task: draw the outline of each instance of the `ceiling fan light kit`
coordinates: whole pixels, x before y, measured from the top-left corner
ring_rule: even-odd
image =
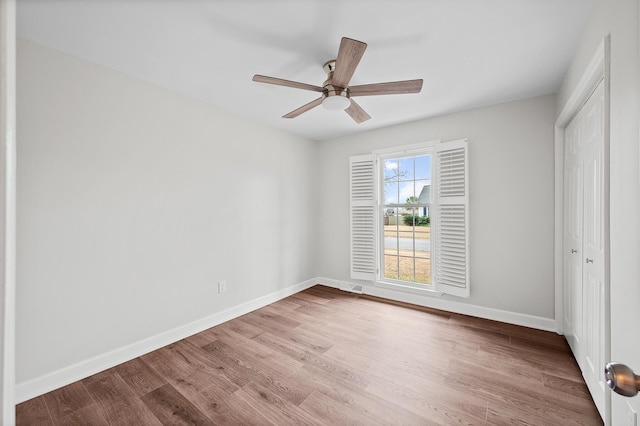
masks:
[[[323,97],[322,104],[325,109],[333,111],[339,111],[344,110],[350,106],[351,102],[349,95],[347,90],[343,89],[333,90],[329,89]]]
[[[326,62],[323,67],[327,74],[327,78],[321,87],[293,81],[255,74],[252,81],[313,91],[322,93],[321,97],[314,100],[284,115],[283,118],[293,118],[321,104],[325,109],[337,111],[343,110],[357,123],[361,123],[371,118],[351,97],[358,96],[364,96],[398,94],[417,93],[421,91],[423,80],[421,79],[371,84],[355,86],[349,86],[349,82],[367,47],[366,43],[343,37],[340,44],[337,59]]]

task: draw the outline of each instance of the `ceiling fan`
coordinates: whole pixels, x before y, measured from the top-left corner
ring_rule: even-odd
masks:
[[[359,96],[388,95],[393,94],[420,93],[423,83],[422,79],[349,86],[349,82],[367,47],[366,43],[348,38],[343,36],[338,52],[337,59],[326,62],[323,67],[327,74],[327,78],[322,86],[318,86],[255,74],[252,80],[258,82],[271,84],[318,92],[322,93],[320,97],[286,114],[282,118],[294,118],[321,104],[328,110],[344,110],[357,123],[361,123],[371,118],[369,114],[360,107],[352,98]]]

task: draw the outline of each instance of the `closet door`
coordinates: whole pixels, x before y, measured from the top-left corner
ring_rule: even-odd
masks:
[[[608,298],[605,297],[605,261],[604,208],[605,204],[604,189],[604,84],[600,83],[583,108],[585,131],[583,141],[583,179],[584,184],[583,237],[583,305],[585,314],[583,318],[583,343],[582,372],[595,403],[603,417],[606,384],[602,368],[605,362],[605,303]]]
[[[605,413],[606,384],[601,369],[605,362],[607,338],[606,304],[608,300],[605,283],[605,213],[606,205],[604,181],[605,171],[604,86],[601,82],[565,131],[564,174],[564,249],[563,257],[564,317],[565,335],[580,367],[586,383],[602,418],[606,418]]]
[[[565,336],[577,359],[579,359],[579,352],[582,341],[582,320],[583,316],[582,305],[582,267],[583,196],[582,146],[581,142],[583,130],[582,121],[575,118],[565,130],[564,165],[564,233],[563,273],[564,327]]]

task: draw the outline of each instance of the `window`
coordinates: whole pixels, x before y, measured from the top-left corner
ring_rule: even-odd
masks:
[[[432,142],[351,157],[350,162],[351,188],[351,277],[391,285],[438,291],[465,297],[469,296],[467,141],[461,140],[446,143]]]
[[[431,240],[429,208],[431,203],[431,154],[404,156],[379,157],[378,163],[382,177],[381,181],[382,200],[378,214],[379,222],[382,226],[381,233],[382,258],[380,262],[380,275],[382,279],[415,284],[431,284]]]

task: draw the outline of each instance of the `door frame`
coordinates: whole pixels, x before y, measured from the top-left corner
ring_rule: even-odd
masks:
[[[555,299],[555,316],[556,332],[564,335],[563,264],[563,248],[564,222],[563,218],[564,204],[564,147],[565,129],[586,102],[601,80],[604,80],[604,100],[605,104],[604,113],[604,212],[604,243],[605,247],[604,282],[605,293],[604,322],[605,359],[610,359],[611,347],[610,294],[610,221],[609,216],[610,206],[609,183],[610,151],[610,116],[609,112],[610,98],[610,38],[608,34],[600,43],[595,53],[559,114],[554,126],[555,140],[555,178],[554,263]],[[610,424],[611,414],[611,393],[607,387],[605,391],[605,424]]]
[[[16,72],[16,0],[0,0],[0,203],[0,283],[0,424],[15,424],[15,296],[16,272]]]

